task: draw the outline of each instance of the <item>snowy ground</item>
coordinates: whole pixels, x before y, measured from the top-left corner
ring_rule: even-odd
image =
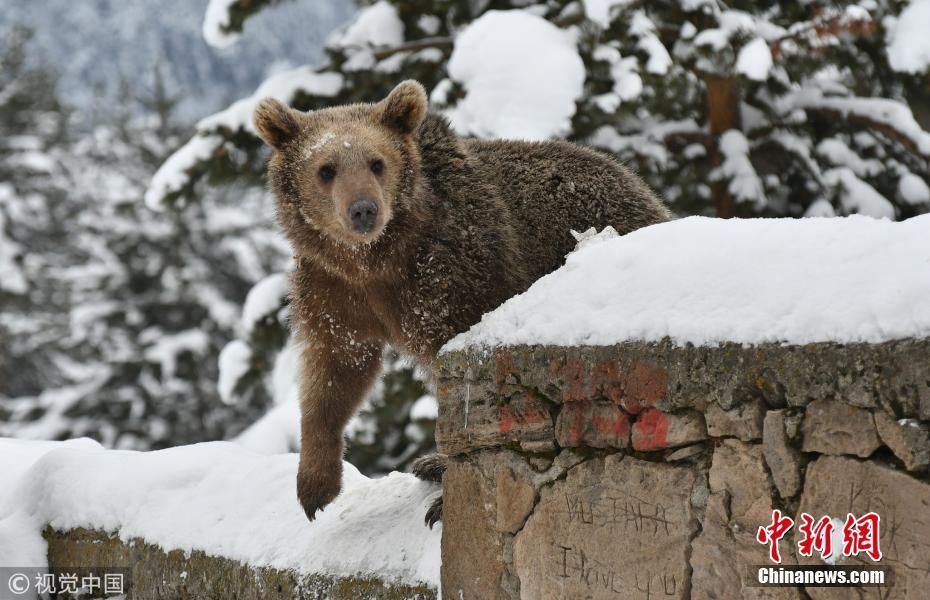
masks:
[[[562,268],[536,282],[527,292],[511,299],[445,346],[444,351],[515,344],[606,345],[628,340],[657,341],[667,337],[680,344],[747,343],[878,342],[907,337],[930,337],[930,214],[899,222],[856,216],[840,218],[726,220],[692,217],[641,229],[622,237],[603,233],[581,242]]]
[[[439,487],[396,472],[379,479],[369,479],[345,463],[343,493],[311,523],[305,517],[295,496],[295,475],[298,459],[294,454],[263,455],[227,442],[206,443],[151,452],[110,451],[87,439],[64,442],[40,442],[0,439],[0,565],[46,565],[46,546],[40,532],[47,525],[63,530],[80,526],[119,534],[121,539],[142,538],[167,550],[200,550],[253,565],[295,570],[303,574],[323,573],[340,576],[373,574],[382,579],[438,586],[441,525],[430,531],[423,523],[425,512]]]

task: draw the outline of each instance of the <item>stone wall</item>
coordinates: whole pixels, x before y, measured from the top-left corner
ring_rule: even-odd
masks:
[[[608,348],[513,347],[492,352],[468,351],[442,355],[439,364],[439,417],[436,443],[452,458],[444,480],[444,525],[442,545],[442,597],[453,599],[526,598],[660,599],[665,598],[857,598],[849,588],[763,588],[746,586],[747,566],[768,563],[768,549],[754,540],[757,528],[770,522],[773,508],[796,518],[800,512],[836,516],[874,511],[882,516],[882,565],[894,571],[891,588],[855,590],[868,598],[925,598],[930,588],[930,340],[850,345],[676,347],[670,344],[626,343]],[[820,564],[821,559],[796,555],[798,524],[780,544],[784,564]],[[841,559],[838,564],[876,564],[864,557]]]
[[[117,537],[102,532],[82,529],[59,531],[50,528],[44,531],[48,546],[49,571],[69,574],[76,573],[81,578],[92,572],[124,572],[131,587],[127,597],[134,600],[436,600],[436,591],[425,586],[414,586],[387,582],[374,578],[338,577],[319,575],[302,575],[292,571],[248,566],[231,559],[209,555],[200,551],[187,553],[177,550],[168,552],[143,540],[122,541]]]

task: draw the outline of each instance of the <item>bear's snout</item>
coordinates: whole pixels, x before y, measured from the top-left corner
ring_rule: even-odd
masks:
[[[353,228],[358,233],[365,234],[369,232],[373,229],[377,219],[378,213],[378,207],[376,203],[370,199],[362,197],[356,200],[349,205],[348,210],[348,215]]]

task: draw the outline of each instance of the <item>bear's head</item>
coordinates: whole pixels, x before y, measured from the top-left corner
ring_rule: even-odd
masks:
[[[415,134],[427,115],[427,97],[423,86],[411,79],[398,84],[384,100],[373,104],[355,104],[322,109],[305,113],[294,110],[274,99],[263,99],[255,109],[253,120],[257,133],[273,150],[269,166],[269,180],[278,200],[279,217],[292,239],[300,247],[301,241],[321,237],[342,247],[357,248],[369,246],[381,237],[398,211],[404,210],[405,197],[410,196],[413,174],[418,165]]]

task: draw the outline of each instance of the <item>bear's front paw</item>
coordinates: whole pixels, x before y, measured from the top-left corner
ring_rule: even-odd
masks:
[[[318,511],[321,511],[334,500],[341,490],[341,464],[336,468],[322,469],[318,467],[314,468],[299,468],[297,482],[297,495],[306,515],[310,521],[314,520]]]
[[[432,482],[441,483],[443,475],[447,467],[447,456],[439,453],[434,453],[426,456],[420,457],[413,461],[411,470],[414,475],[420,479]]]

